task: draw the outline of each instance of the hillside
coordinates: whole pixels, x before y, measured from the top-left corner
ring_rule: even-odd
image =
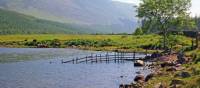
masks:
[[[92,31],[89,32],[89,30],[78,30],[81,28],[76,27],[75,29],[72,25],[68,24],[67,24],[56,22],[46,20],[42,20],[34,17],[25,15],[12,11],[11,11],[0,9],[0,34],[48,34],[46,33],[50,34],[63,33],[67,34],[82,33],[91,33]]]
[[[123,3],[116,2],[111,0],[59,0],[0,0],[0,8],[8,9],[11,10],[19,12],[24,14],[33,16],[38,18],[55,21],[64,23],[68,23],[73,24],[74,27],[79,27],[93,30],[97,31],[106,32],[112,33],[112,32],[116,33],[120,33],[125,32],[130,33],[134,31],[134,30],[137,26],[137,19],[133,16],[135,16],[135,9],[133,8],[133,4]]]

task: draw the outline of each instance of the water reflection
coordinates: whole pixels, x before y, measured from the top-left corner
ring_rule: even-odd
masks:
[[[42,59],[38,60],[21,62],[10,63],[6,63],[0,64],[0,86],[3,88],[118,88],[119,84],[124,83],[128,83],[132,82],[136,74],[135,73],[141,69],[143,68],[134,68],[133,64],[132,62],[120,63],[100,63],[90,64],[92,63],[87,64],[83,63],[79,64],[61,64],[59,60],[64,58],[65,59],[71,57],[75,54],[80,53],[77,55],[89,54],[93,51],[85,51],[70,49],[57,50],[55,49],[56,52],[49,52],[55,55],[53,56],[55,58],[57,55],[59,59]],[[26,53],[31,51],[28,49],[17,49],[17,52],[13,49],[8,49],[4,51],[0,51],[1,55],[3,53],[19,53],[22,55]],[[48,52],[50,50],[37,50],[41,52],[40,53],[44,54],[49,55],[44,52]],[[32,50],[31,50],[33,54],[37,51]],[[144,71],[144,73],[148,73],[150,71]],[[54,63],[49,64],[50,61]],[[60,56],[62,56],[62,58],[59,57]]]

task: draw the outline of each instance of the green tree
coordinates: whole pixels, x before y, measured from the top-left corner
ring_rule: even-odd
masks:
[[[143,28],[144,26],[146,30],[144,31],[147,31],[147,29],[151,31],[155,31],[156,30],[160,31],[163,35],[163,43],[164,49],[166,49],[167,39],[167,34],[170,28],[174,28],[173,27],[181,29],[180,27],[182,26],[186,26],[184,25],[189,22],[188,20],[189,16],[189,12],[188,11],[191,6],[191,0],[141,0],[141,2],[137,8],[137,13],[138,11],[137,17],[139,17],[142,21],[143,19]]]
[[[143,35],[143,32],[142,27],[141,29],[140,27],[136,29],[134,33],[134,35]]]

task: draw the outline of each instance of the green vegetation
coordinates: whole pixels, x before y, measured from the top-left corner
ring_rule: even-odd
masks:
[[[161,46],[160,42],[162,39],[163,38],[159,35],[113,35],[68,35],[54,34],[56,35],[48,34],[44,34],[42,35],[1,35],[0,38],[0,46],[3,47],[39,47],[37,46],[46,47],[74,47],[83,49],[102,50],[128,50],[126,51],[133,50],[142,51],[145,49],[154,50],[159,49],[160,45]],[[176,50],[181,49],[179,48],[190,46],[191,44],[191,38],[186,37],[179,35],[175,36],[177,37],[173,37],[173,40],[169,40],[177,43],[172,47],[172,48]]]
[[[99,41],[95,40],[88,40],[80,39],[77,39],[73,40],[69,40],[65,42],[65,45],[70,46],[82,46],[97,47],[111,46],[115,46],[113,45],[117,44],[110,39],[102,40],[97,40]]]
[[[170,59],[172,60],[175,58],[178,60],[166,62],[162,61],[159,61],[160,57],[156,62],[158,63],[155,66],[155,74],[153,78],[149,81],[148,81],[146,86],[145,84],[145,88],[199,88],[200,86],[200,51],[198,46],[198,42],[199,40],[197,37],[196,42],[196,46],[194,46],[194,41],[190,39],[187,39],[182,36],[178,34],[173,34],[169,31],[175,31],[179,32],[179,30],[185,30],[194,29],[199,26],[199,19],[198,17],[194,18],[191,18],[190,15],[189,10],[191,6],[191,0],[141,0],[140,6],[136,8],[138,12],[137,17],[141,18],[142,22],[142,26],[136,30],[135,34],[139,36],[142,32],[146,34],[151,33],[158,33],[162,34],[163,38],[160,41],[157,46],[160,46],[157,48],[161,49],[160,47],[164,48],[166,52],[161,53],[166,57],[170,55],[171,55]],[[160,66],[165,64],[164,63],[169,63],[174,65],[170,66],[167,66],[164,67]],[[189,36],[196,37],[198,36],[194,33],[192,33],[186,32],[191,35]],[[155,46],[155,44],[153,45],[143,46],[143,48],[146,48]],[[173,52],[167,51],[167,49],[171,49],[177,53],[170,54]],[[173,55],[176,55],[173,59]],[[198,48],[195,50],[193,49]]]
[[[178,73],[179,75],[182,71],[170,72],[166,71],[166,68],[162,68],[162,75],[158,75],[153,78],[153,79],[149,81],[147,86],[144,88],[154,88],[156,84],[157,85],[158,83],[162,83],[165,86],[167,86],[171,84],[172,82],[172,80],[180,80],[181,83],[180,83],[178,88],[199,88],[200,86],[200,63],[190,63],[188,64],[184,64],[185,69],[183,70],[184,72],[188,72],[191,76],[185,78],[183,77],[177,76]]]
[[[194,27],[194,25],[195,23],[190,19],[189,14],[189,9],[191,6],[191,0],[141,0],[141,2],[138,8],[137,9],[137,13],[138,11],[137,17],[138,17],[143,20],[143,24],[142,27],[143,31],[147,33],[151,32],[155,32],[157,31],[162,33],[163,37],[163,45],[164,49],[167,49],[167,39],[168,31],[171,29],[180,29]]]
[[[4,35],[7,34],[50,34],[48,33],[53,34],[70,34],[87,33],[92,33],[92,31],[86,30],[84,31],[77,27],[77,28],[72,27],[72,25],[71,24],[67,24],[55,22],[46,20],[38,19],[34,17],[25,15],[12,11],[11,11],[0,9],[0,32],[1,36],[3,33]]]
[[[134,35],[143,35],[144,34],[142,28],[137,28],[134,33]]]

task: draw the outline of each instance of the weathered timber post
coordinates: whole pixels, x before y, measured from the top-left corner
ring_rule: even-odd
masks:
[[[107,57],[108,53],[106,53],[106,63],[107,61]]]
[[[118,58],[117,59],[119,64],[120,58],[120,52],[118,52],[117,55]]]
[[[120,59],[122,63],[123,56],[123,52],[121,52],[121,58]]]
[[[87,55],[86,58],[86,65],[88,61]]]
[[[116,52],[114,52],[114,60],[116,64]]]
[[[100,62],[102,62],[101,58],[102,60],[101,55],[100,53],[100,55]]]
[[[74,59],[73,60],[72,59],[73,65],[75,60]]]
[[[136,52],[134,50],[133,54],[133,58],[135,61],[136,56]]]
[[[196,37],[196,48],[200,47],[199,46],[199,36],[200,34],[197,30]]]
[[[109,55],[107,51],[107,60],[109,64]]]
[[[76,57],[76,65],[78,62],[78,57]]]
[[[124,62],[125,56],[125,52],[123,52],[123,55],[122,62]]]
[[[97,62],[97,54],[96,56],[96,64]]]

